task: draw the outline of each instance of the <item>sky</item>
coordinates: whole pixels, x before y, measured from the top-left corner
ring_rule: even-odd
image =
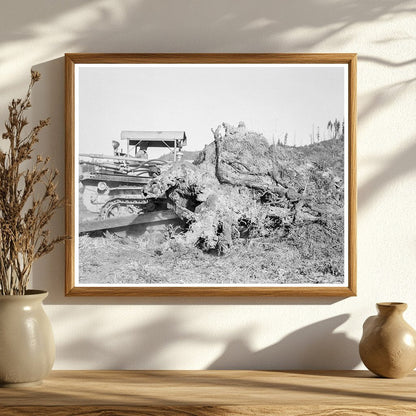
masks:
[[[189,142],[183,150],[200,150],[214,139],[211,130],[223,122],[237,126],[240,121],[244,121],[248,130],[262,133],[270,143],[284,137],[288,132],[288,144],[300,146],[310,144],[310,134],[319,127],[321,137],[325,134],[328,120],[343,119],[347,110],[345,103],[347,86],[345,82],[347,65],[235,65],[203,65],[199,64],[175,65],[152,65],[146,64],[124,65],[77,65],[76,85],[77,89],[76,106],[79,152],[112,154],[112,140],[120,140],[121,130],[185,130]],[[149,157],[157,157],[167,150],[153,151],[149,150]]]

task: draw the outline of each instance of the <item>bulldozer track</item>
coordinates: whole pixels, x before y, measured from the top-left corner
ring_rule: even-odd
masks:
[[[111,199],[105,203],[101,209],[100,214],[100,218],[103,219],[128,215],[137,215],[141,214],[145,212],[152,212],[155,208],[155,204],[148,198],[142,197],[142,198],[137,195],[128,195]]]

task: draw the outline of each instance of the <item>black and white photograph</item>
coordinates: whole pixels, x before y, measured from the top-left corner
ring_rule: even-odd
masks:
[[[348,63],[80,63],[75,65],[74,78],[74,262],[75,286],[80,287],[313,287],[348,287],[349,259],[348,251],[349,227],[348,197],[349,165],[349,84]]]

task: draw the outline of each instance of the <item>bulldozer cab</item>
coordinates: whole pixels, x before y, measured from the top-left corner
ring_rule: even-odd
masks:
[[[136,158],[140,160],[148,160],[148,148],[167,148],[173,155],[173,160],[178,161],[182,153],[182,149],[187,143],[187,138],[184,131],[121,131],[121,140],[126,142],[126,158]]]

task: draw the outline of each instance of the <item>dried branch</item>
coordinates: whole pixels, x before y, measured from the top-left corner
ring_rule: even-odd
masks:
[[[9,141],[8,151],[0,151],[0,295],[15,295],[24,294],[28,285],[32,265],[35,260],[52,251],[56,244],[64,240],[64,235],[52,239],[46,227],[56,211],[63,203],[56,191],[58,171],[52,171],[49,167],[49,157],[43,158],[38,155],[31,168],[23,168],[23,164],[32,159],[32,155],[35,145],[39,140],[39,132],[50,123],[50,119],[42,120],[25,135],[23,134],[28,122],[24,112],[31,107],[30,99],[33,86],[40,78],[40,74],[35,71],[31,71],[31,79],[26,96],[22,99],[12,100],[9,106],[9,117],[5,124],[5,131],[2,135],[3,140]]]

